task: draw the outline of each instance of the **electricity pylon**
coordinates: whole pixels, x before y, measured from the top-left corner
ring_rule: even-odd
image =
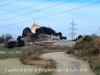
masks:
[[[72,18],[72,22],[68,25],[71,25],[71,28],[68,29],[71,29],[71,33],[70,34],[73,41],[75,38],[75,34],[76,36],[75,31],[76,30],[78,30],[73,26],[76,25],[73,20]]]

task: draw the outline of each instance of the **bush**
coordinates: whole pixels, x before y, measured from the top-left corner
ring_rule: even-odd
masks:
[[[52,29],[47,27],[40,27],[42,28],[38,28],[36,31],[37,34],[44,34],[51,35],[55,33],[55,30]]]
[[[72,54],[74,52],[72,50],[68,50],[67,53],[68,54]]]
[[[31,39],[33,42],[37,40],[35,39],[38,39],[38,35],[36,34],[32,34],[31,37]]]
[[[27,28],[23,29],[22,38],[27,37],[29,33],[32,33],[30,28],[29,27],[25,27]]]
[[[80,39],[73,47],[73,50],[77,50],[76,51],[80,50],[82,52],[80,53],[79,51],[79,56],[89,56],[96,55],[100,54],[100,37],[93,37],[88,36],[84,37],[81,41]]]
[[[10,48],[12,48],[16,46],[16,42],[15,41],[12,41],[8,42],[8,43],[7,47]]]
[[[0,43],[3,43],[5,40],[3,37],[0,37]]]
[[[25,45],[25,42],[22,40],[18,40],[18,47],[21,47]]]
[[[10,39],[14,39],[13,38],[11,34],[5,34],[7,35],[2,34],[4,35],[0,36],[0,43],[8,42]]]
[[[83,40],[83,41],[87,42],[91,42],[89,41],[93,40],[91,36],[88,35],[84,37]]]
[[[18,36],[17,40],[21,40],[22,37],[20,36]]]
[[[62,40],[66,40],[66,37],[60,36],[61,41]]]

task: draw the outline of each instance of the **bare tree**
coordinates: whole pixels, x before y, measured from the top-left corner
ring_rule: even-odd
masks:
[[[5,37],[5,42],[7,42],[11,39],[13,39],[12,35],[10,34],[6,34]]]
[[[4,35],[0,36],[0,43],[7,42],[11,39],[13,39],[12,35],[10,34],[4,34],[6,35],[2,34]]]
[[[5,42],[5,35],[3,34],[0,38],[0,43],[1,43]]]

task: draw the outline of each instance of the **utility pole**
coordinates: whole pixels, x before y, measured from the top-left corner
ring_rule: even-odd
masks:
[[[98,34],[98,30],[96,34],[98,37],[99,35]]]
[[[99,37],[100,35],[100,27],[99,29]]]
[[[15,34],[15,41],[16,39],[16,32]]]
[[[71,35],[72,40],[76,39],[75,38],[75,34],[76,36],[75,32],[76,28],[73,26],[76,25],[73,20],[72,18],[72,22],[68,25],[71,25],[71,28],[69,28],[71,31],[70,35]]]

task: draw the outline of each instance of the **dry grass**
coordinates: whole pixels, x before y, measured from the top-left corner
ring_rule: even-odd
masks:
[[[91,67],[96,74],[96,75],[100,75],[100,55],[98,56],[93,56],[88,59],[90,63]]]
[[[35,45],[31,47],[34,48],[35,51],[38,50],[42,51],[42,53],[45,53],[53,51],[66,51],[70,49],[70,47],[66,46],[51,46],[53,45],[45,46],[39,46]],[[30,50],[31,50],[31,49],[30,48]],[[41,52],[40,51],[40,53],[41,53]]]
[[[44,60],[32,61],[27,62],[27,64],[32,65],[37,65],[42,67],[45,68],[49,69],[50,67],[50,69],[55,68],[56,68],[55,63],[56,65],[55,61],[54,61],[50,59],[51,60]]]
[[[41,46],[52,46],[54,44],[51,42],[38,42],[40,43],[36,43],[36,45]]]
[[[71,50],[69,50],[65,53],[70,54],[74,52]]]
[[[100,53],[100,37],[86,37],[82,40],[77,42],[72,49],[74,51],[71,51],[75,54],[77,51],[77,56],[84,57],[82,56],[86,56],[99,55]]]
[[[6,68],[10,69],[14,69],[14,68],[18,69],[22,68],[20,69],[34,69],[32,70],[40,68],[42,68],[34,65],[25,65],[21,64],[21,61],[20,63],[19,58],[9,58],[11,59],[1,60],[0,61],[0,75],[36,75],[36,73],[37,72],[33,71],[29,72],[31,71],[23,72],[24,71],[20,72],[18,71],[14,72],[14,70],[10,73],[11,72],[6,72],[5,70]]]
[[[52,75],[52,72],[41,72],[43,73],[39,73],[38,75]]]
[[[96,75],[100,75],[100,37],[92,37],[88,36],[83,39],[77,42],[71,50],[66,53],[70,53],[69,54],[71,53],[75,55],[76,57],[86,60],[88,60],[91,66],[91,67],[96,74]]]
[[[94,44],[94,46],[98,51],[100,55],[100,37],[98,37],[93,40]]]
[[[53,59],[45,60],[39,57],[42,53],[43,55],[43,50],[42,52],[39,50],[32,51],[30,50],[24,50],[22,53],[21,57],[20,58],[20,62],[21,60],[22,64],[31,65],[36,65],[41,66],[45,68],[55,68],[56,67],[55,64],[56,64],[55,61],[51,60]]]

